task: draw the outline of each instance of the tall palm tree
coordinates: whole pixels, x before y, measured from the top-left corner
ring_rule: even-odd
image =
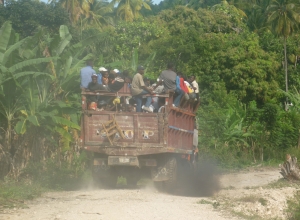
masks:
[[[287,38],[295,32],[299,28],[300,20],[300,8],[299,1],[293,0],[273,0],[267,8],[268,17],[267,22],[270,26],[273,33],[279,37],[283,37],[284,43],[284,60],[285,80],[286,92],[288,92],[288,82],[287,59],[287,53],[286,46]]]
[[[91,4],[95,1],[93,0],[58,0],[60,3],[61,3],[62,7],[66,9],[66,10],[69,14],[69,17],[72,24],[75,24],[79,19],[81,15],[85,15],[85,16],[89,13],[90,9],[90,4]],[[56,2],[57,0],[50,0],[48,1],[52,2]]]
[[[122,19],[130,22],[137,18],[141,16],[140,10],[141,10],[143,6],[146,9],[151,10],[151,7],[147,4],[148,0],[115,0],[111,1],[115,4],[118,3],[117,10],[117,16]]]
[[[97,0],[90,4],[90,9],[86,15],[86,17],[82,20],[84,26],[89,26],[98,27],[96,28],[102,29],[104,25],[112,24],[112,18],[110,14],[113,10],[113,6],[115,6],[111,3],[108,3],[102,0]]]
[[[259,32],[264,29],[265,29],[267,20],[267,14],[266,12],[269,5],[272,0],[253,0],[248,3],[249,4],[246,10],[247,16],[248,16],[247,23],[248,27],[253,31],[255,32]]]

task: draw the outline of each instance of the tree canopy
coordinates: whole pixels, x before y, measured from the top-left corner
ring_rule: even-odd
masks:
[[[71,143],[77,136],[78,122],[80,105],[79,72],[88,58],[94,60],[96,70],[101,66],[130,71],[131,77],[135,72],[138,64],[147,66],[146,76],[155,79],[165,67],[168,61],[176,62],[176,71],[180,71],[186,76],[195,75],[200,87],[201,106],[198,113],[200,132],[199,150],[212,153],[221,161],[225,161],[224,154],[230,151],[229,156],[240,162],[244,156],[250,161],[265,152],[265,158],[279,157],[288,149],[300,146],[299,129],[299,88],[300,84],[299,73],[300,50],[299,31],[300,16],[299,2],[290,0],[247,1],[243,0],[185,1],[175,1],[165,0],[157,5],[150,1],[138,0],[123,0],[110,2],[102,0],[62,0],[52,1],[48,4],[32,0],[7,1],[0,3],[0,134],[4,130],[4,137],[0,142],[13,155],[18,148],[14,141],[24,139],[24,143],[34,139],[38,144],[46,140],[56,146],[43,149],[49,153],[53,148],[69,150]],[[291,88],[288,93],[287,85]]]

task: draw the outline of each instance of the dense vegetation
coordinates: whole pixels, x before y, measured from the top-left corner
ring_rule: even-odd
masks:
[[[7,1],[0,3],[0,179],[9,174],[17,178],[28,165],[43,161],[57,161],[58,165],[76,168],[67,175],[76,176],[84,164],[85,158],[78,149],[80,106],[79,71],[88,59],[93,59],[96,67],[103,66],[117,68],[122,70],[129,69],[133,75],[138,63],[147,66],[146,75],[153,78],[157,77],[168,61],[173,60],[177,65],[177,69],[187,75],[196,75],[200,86],[201,106],[198,112],[199,138],[199,155],[213,155],[222,166],[234,167],[262,161],[281,160],[287,151],[297,155],[300,147],[300,97],[299,93],[300,83],[298,62],[300,54],[299,28],[300,20],[300,1],[296,0],[258,1],[260,0],[200,1],[163,0],[159,5],[143,0],[116,0],[109,2],[98,0],[64,0],[52,1],[48,4],[31,0]]]

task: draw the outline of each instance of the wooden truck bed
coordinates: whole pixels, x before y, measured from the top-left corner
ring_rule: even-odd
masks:
[[[191,154],[194,149],[193,142],[195,122],[195,113],[193,108],[180,109],[172,107],[173,99],[173,95],[156,95],[165,99],[165,108],[163,113],[144,113],[130,112],[108,111],[96,111],[87,109],[86,100],[86,96],[94,93],[82,92],[82,121],[81,142],[85,150],[101,153],[108,155],[132,155],[137,156],[141,155],[156,154],[170,152],[174,153]],[[103,124],[114,119],[123,135],[121,135],[117,132],[113,137],[113,144],[107,139],[107,134],[103,128]],[[117,93],[99,93],[96,95],[115,96],[131,96],[127,91],[121,91]]]

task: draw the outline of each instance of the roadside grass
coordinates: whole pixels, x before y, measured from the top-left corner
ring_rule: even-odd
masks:
[[[92,176],[91,171],[87,170],[83,162],[78,162],[77,164],[59,163],[52,159],[50,159],[42,163],[34,163],[30,164],[23,170],[18,178],[13,178],[7,177],[2,181],[0,181],[0,210],[8,208],[26,208],[25,200],[30,200],[40,196],[45,192],[65,190],[77,190],[89,187],[92,181]]]
[[[202,199],[196,203],[199,204],[208,204],[212,205],[215,209],[219,207],[220,207],[221,204],[217,201],[210,201],[203,199]]]
[[[261,197],[259,197],[255,195],[247,195],[249,196],[245,196],[237,199],[236,201],[241,202],[250,203],[254,203],[259,202],[261,205],[266,206],[268,201],[265,199]]]
[[[288,206],[286,210],[285,210],[287,215],[287,219],[292,220],[299,220],[300,218],[300,191],[297,191],[297,193],[294,198],[291,199],[287,201]]]
[[[275,189],[287,187],[292,187],[298,189],[300,188],[300,182],[298,181],[289,181],[283,178],[282,178],[278,180],[270,183],[262,187],[262,188],[269,189]]]
[[[248,220],[261,220],[262,218],[262,217],[258,215],[254,215],[256,214],[250,216],[245,214],[246,213],[240,212],[232,211],[232,214],[243,219]]]
[[[49,189],[45,188],[38,183],[30,183],[25,181],[17,182],[15,180],[9,179],[5,179],[4,181],[0,181],[0,212],[2,209],[9,208],[26,208],[25,200],[30,200],[35,198],[39,196],[44,192],[49,191]]]

